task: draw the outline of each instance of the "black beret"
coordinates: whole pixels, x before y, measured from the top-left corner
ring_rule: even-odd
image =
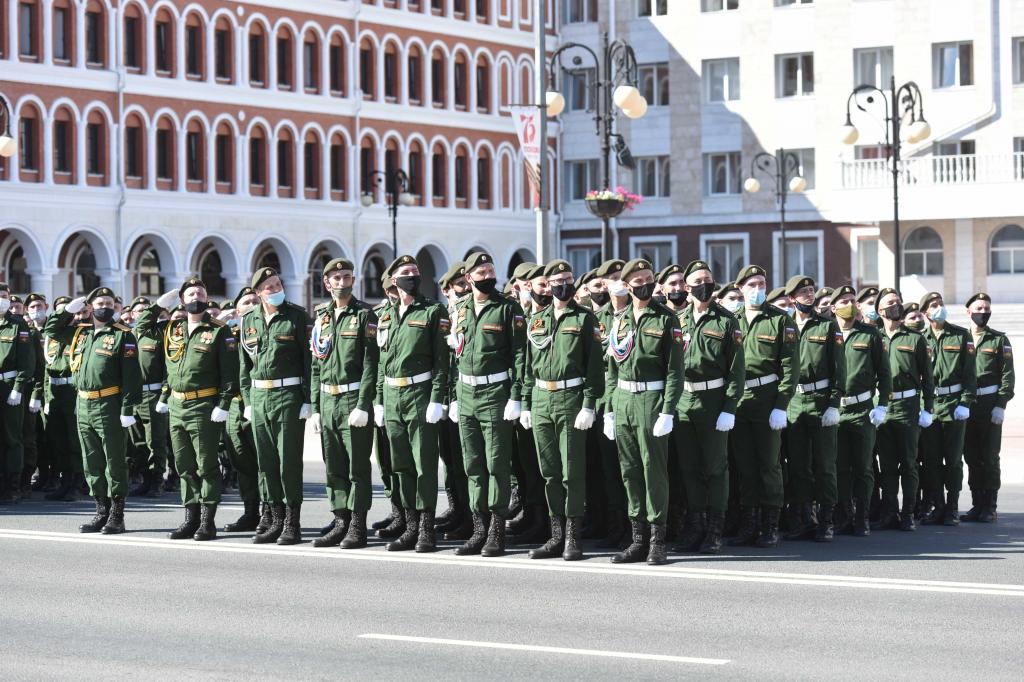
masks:
[[[798,290],[809,286],[813,288],[816,286],[813,279],[804,275],[798,275],[789,279],[784,287],[786,295],[793,296]]]
[[[238,293],[235,298],[233,302],[233,306],[236,307],[241,299],[246,296],[251,294],[255,294],[254,288],[246,286],[242,288]]]
[[[538,277],[544,276],[544,265],[540,264],[536,264],[529,269],[524,272],[523,280],[528,281]]]
[[[58,296],[54,301],[54,307],[63,306],[70,302],[72,298],[68,296]]]
[[[343,258],[335,258],[328,262],[323,269],[322,274],[326,276],[335,271],[344,271],[342,270],[354,271],[354,266],[350,260]]]
[[[683,272],[685,278],[687,278],[694,272],[705,270],[711,271],[710,267],[704,260],[694,260],[687,265]]]
[[[0,291],[3,291],[10,292],[10,286],[5,282],[0,282]]]
[[[677,264],[670,264],[657,273],[656,281],[663,284],[667,279],[671,275],[683,272],[683,268]]]
[[[621,272],[625,264],[625,262],[619,259],[612,259],[604,262],[596,269],[595,276],[604,278],[617,272]]]
[[[770,303],[779,298],[785,297],[789,295],[786,291],[786,287],[776,287],[768,292],[765,300]]]
[[[17,303],[22,303],[22,301],[20,297],[16,295],[11,295],[10,297],[10,301],[12,304]]]
[[[148,306],[151,302],[149,298],[145,296],[139,296],[133,299],[129,307],[134,307],[137,305],[141,305]]]
[[[384,274],[384,276],[391,278],[393,276],[395,271],[401,267],[407,265],[419,265],[413,256],[407,254],[398,257],[389,265]]]
[[[983,292],[977,292],[970,297],[967,301],[965,305],[969,307],[973,302],[977,300],[986,301],[990,303],[993,302],[991,298],[987,293]]]
[[[912,302],[904,306],[904,316],[909,313],[922,311],[918,303]]]
[[[279,276],[279,273],[273,268],[267,266],[256,271],[251,278],[250,286],[255,290],[265,281],[270,278],[275,276]]]
[[[857,295],[857,303],[865,302],[867,298],[874,297],[878,297],[879,293],[878,288],[874,287],[868,287],[861,290]]]
[[[730,282],[723,285],[715,294],[716,298],[720,300],[733,291],[739,291],[738,287],[733,283]]]
[[[456,261],[439,280],[439,284],[442,289],[451,286],[453,281],[465,275],[465,269],[463,261]]]
[[[512,278],[514,280],[520,280],[529,279],[525,276],[538,266],[537,264],[532,262],[523,262],[517,266],[513,271]]]
[[[885,295],[891,294],[895,294],[902,299],[900,293],[895,289],[891,287],[887,287],[882,289],[878,292],[877,297],[875,303],[875,309],[877,310],[880,302]]]
[[[584,273],[577,278],[576,283],[577,288],[581,287],[592,281],[596,278],[596,270],[592,269]]]
[[[26,306],[36,301],[41,301],[46,303],[46,299],[44,295],[37,293],[31,293],[26,297],[25,302]]]
[[[835,290],[831,287],[826,286],[819,289],[815,294],[814,299],[815,303],[819,303],[822,299],[829,298],[831,301],[831,297],[834,296]]]
[[[848,285],[843,285],[836,289],[832,292],[830,302],[833,302],[842,296],[847,295],[853,295],[856,299],[856,291],[852,286]]]
[[[739,287],[748,279],[755,276],[760,276],[767,277],[767,273],[762,267],[755,265],[746,265],[739,273],[735,281],[736,285]]]

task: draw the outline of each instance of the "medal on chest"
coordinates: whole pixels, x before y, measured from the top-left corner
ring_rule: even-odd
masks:
[[[634,330],[622,331],[625,316],[615,317],[612,323],[608,336],[608,354],[616,361],[620,363],[624,361],[631,353],[635,346]]]
[[[553,337],[552,333],[545,334],[545,320],[538,316],[531,321],[529,330],[527,337],[533,347],[539,350],[545,349],[552,343]]]
[[[388,344],[390,328],[392,317],[390,313],[385,315],[379,320],[379,324],[377,330],[377,343],[379,348],[386,349]]]
[[[327,313],[321,316],[313,327],[310,337],[310,346],[313,356],[319,359],[325,359],[329,354],[331,346],[330,319],[330,310]]]

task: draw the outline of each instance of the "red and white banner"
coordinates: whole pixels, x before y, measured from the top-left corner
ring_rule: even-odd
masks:
[[[541,109],[535,106],[521,105],[509,107],[523,154],[526,171],[532,190],[533,204],[535,208],[540,205],[540,161],[541,157],[540,124]]]

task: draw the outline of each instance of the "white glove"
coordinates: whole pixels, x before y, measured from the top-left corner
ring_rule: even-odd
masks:
[[[169,407],[167,403],[160,399],[154,408],[156,413],[161,414],[167,414],[169,411]]]
[[[233,310],[225,310],[218,314],[216,319],[219,321],[225,321],[233,316],[234,312]]]
[[[44,406],[43,409],[43,414],[47,416],[49,416],[50,412],[50,405],[48,401]]]
[[[158,306],[163,309],[168,310],[176,306],[180,300],[178,290],[172,290],[161,295],[156,301]]]
[[[349,426],[357,428],[366,427],[369,422],[369,412],[356,408],[350,414],[348,421]]]
[[[991,414],[991,423],[997,425],[1003,424],[1005,416],[1005,412],[1004,408],[997,407],[993,407]]]
[[[440,403],[430,402],[426,408],[425,421],[429,424],[435,424],[439,422],[443,413],[443,407]]]
[[[246,406],[243,411],[243,419],[246,421],[251,421],[252,417],[252,406]]]
[[[40,400],[36,399],[32,399],[29,403],[28,409],[31,414],[38,414],[42,408],[42,404]]]
[[[65,305],[65,311],[72,314],[76,314],[82,310],[83,310],[86,304],[86,297],[82,296],[74,299]]]
[[[662,437],[670,434],[673,428],[674,420],[674,416],[670,414],[659,414],[659,415],[653,427],[652,432],[654,437]]]
[[[955,409],[953,414],[954,420],[959,421],[964,421],[968,419],[970,415],[970,411],[968,407],[962,405],[958,405]]]
[[[458,423],[459,417],[458,402],[457,400],[451,402],[448,408],[448,419],[453,422]]]
[[[726,432],[730,431],[734,428],[735,422],[735,417],[733,414],[722,412],[719,416],[716,423],[716,431]]]
[[[876,427],[882,425],[886,419],[887,415],[887,407],[881,406],[877,406],[870,411],[869,416],[870,423]]]
[[[298,416],[300,420],[304,420],[309,418],[312,412],[311,409],[311,404],[301,404]]]
[[[828,407],[822,415],[821,422],[822,427],[828,427],[837,426],[839,423],[840,417],[838,409],[833,407]]]
[[[309,417],[309,422],[312,426],[313,432],[316,434],[320,434],[322,431],[322,424],[321,417],[320,413],[314,413]]]
[[[385,414],[383,405],[374,405],[373,409],[374,411],[374,422],[377,427],[383,427],[385,422]]]
[[[8,406],[16,406],[21,404],[22,399],[22,395],[19,391],[15,390],[11,390],[8,397],[7,402]]]
[[[933,416],[927,410],[921,410],[919,417],[919,426],[922,428],[927,428],[931,426],[933,422]]]
[[[603,435],[608,439],[614,441],[615,439],[615,434],[614,413],[605,413],[603,417]]]
[[[211,413],[211,421],[214,423],[223,423],[227,421],[229,415],[228,411],[222,409],[215,405]]]
[[[586,431],[593,427],[595,420],[595,410],[588,408],[581,408],[575,419],[574,428],[582,431]]]
[[[120,425],[124,428],[128,428],[136,424],[136,420],[134,416],[125,416],[121,415],[120,418]]]
[[[504,409],[504,420],[509,421],[514,421],[520,418],[521,412],[521,401],[508,400]]]
[[[787,424],[787,418],[786,414],[783,410],[773,409],[769,416],[769,425],[771,430],[778,431],[784,429]]]

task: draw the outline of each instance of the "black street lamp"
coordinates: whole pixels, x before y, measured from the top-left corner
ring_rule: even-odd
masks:
[[[558,71],[570,75],[584,74],[592,68],[596,75],[592,83],[588,83],[588,112],[593,113],[597,134],[601,141],[602,169],[602,185],[598,191],[610,188],[610,155],[614,147],[619,165],[629,168],[633,168],[633,160],[621,134],[615,132],[616,106],[629,118],[641,118],[646,112],[648,104],[638,89],[638,64],[633,48],[621,38],[609,43],[608,32],[602,34],[601,57],[586,45],[573,42],[567,43],[554,52],[550,58],[548,80],[550,89],[546,94],[546,109],[549,116],[558,116],[565,108],[565,99],[558,90]],[[601,234],[601,253],[602,261],[609,257],[608,238],[610,219],[620,214],[626,208],[625,201],[602,199],[587,202],[588,210],[602,221]],[[562,63],[566,55],[571,49],[590,54],[594,66],[584,66],[583,56],[577,53],[571,57],[569,65]]]
[[[744,190],[750,193],[757,193],[762,185],[756,177],[759,171],[773,182],[776,201],[780,208],[780,233],[781,251],[780,258],[781,282],[785,282],[787,278],[786,241],[786,224],[785,211],[788,192],[799,193],[805,191],[807,184],[805,178],[800,175],[800,161],[796,154],[779,147],[774,155],[766,152],[760,152],[753,159],[751,165],[751,176],[744,183]]]
[[[9,158],[17,151],[17,142],[11,134],[10,128],[12,116],[12,112],[7,100],[1,93],[0,96],[0,157]]]
[[[379,187],[383,181],[389,216],[392,221],[392,245],[393,249],[392,258],[397,258],[397,218],[399,205],[410,206],[415,205],[415,198],[408,192],[409,184],[409,177],[403,169],[395,169],[386,171],[376,170],[368,171],[367,178],[374,187]],[[374,191],[368,190],[363,192],[361,199],[362,206],[369,208],[374,202]]]
[[[930,137],[930,126],[924,118],[921,90],[915,82],[909,81],[897,88],[894,75],[890,80],[890,92],[888,93],[873,85],[862,84],[855,87],[848,98],[846,117],[841,139],[844,144],[854,145],[860,134],[852,123],[850,105],[853,101],[861,112],[869,111],[856,99],[858,95],[869,93],[864,102],[872,106],[880,98],[884,110],[885,140],[891,166],[893,190],[893,214],[895,249],[895,287],[899,289],[902,271],[898,191],[902,140],[901,133],[905,118],[908,126],[907,142],[914,144]],[[887,93],[891,96],[892,108],[890,112],[890,101],[886,97]]]

